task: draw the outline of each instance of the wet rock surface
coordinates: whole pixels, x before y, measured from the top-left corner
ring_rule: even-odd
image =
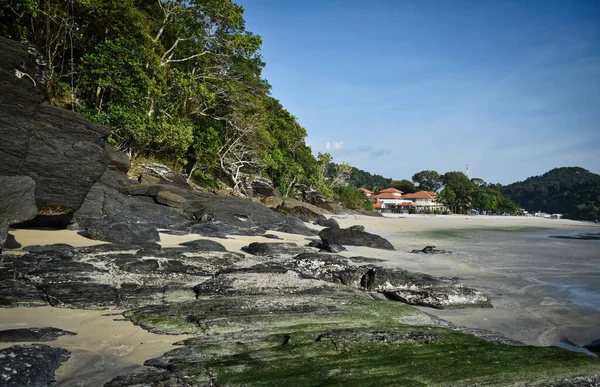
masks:
[[[14,387],[33,386],[37,387],[52,386],[55,380],[54,375],[55,370],[59,367],[62,362],[67,361],[70,353],[66,349],[52,347],[40,344],[35,344],[31,345],[17,345],[4,349],[0,350],[0,385],[8,387]]]
[[[455,281],[431,276],[423,273],[411,272],[405,270],[371,265],[357,266],[353,263],[364,262],[364,258],[356,258],[352,260],[343,256],[320,253],[315,254],[307,253],[295,257],[293,265],[294,269],[308,276],[312,276],[330,282],[339,283],[370,291],[377,291],[391,299],[414,305],[418,305],[441,308],[492,307],[489,298],[474,289],[468,288]]]
[[[268,256],[280,258],[285,257],[292,257],[304,253],[311,252],[315,252],[314,248],[298,246],[297,244],[288,242],[270,243],[254,242],[249,245],[241,249],[250,254],[258,256]]]
[[[340,226],[338,222],[334,218],[331,218],[327,219],[318,219],[313,223],[315,224],[323,227],[332,228],[340,228]]]
[[[27,176],[0,176],[0,254],[7,239],[8,233],[8,226],[34,218],[37,214],[38,210],[35,203],[35,181]]]
[[[389,250],[395,250],[394,246],[387,240],[377,235],[366,232],[362,230],[349,228],[345,229],[339,228],[325,228],[318,233],[322,241],[325,250],[327,246],[338,245],[344,245],[361,246]]]
[[[121,244],[125,243],[142,244],[158,241],[157,228],[216,237],[225,237],[229,235],[263,235],[267,229],[304,235],[315,235],[316,231],[306,227],[299,218],[277,214],[263,205],[240,198],[220,196],[205,192],[199,192],[167,185],[155,185],[147,186],[124,180],[117,172],[107,171],[100,181],[92,187],[84,203],[74,216],[72,228],[81,229],[92,238]]]
[[[22,328],[3,330],[0,331],[0,342],[44,342],[53,341],[64,335],[76,335],[76,333],[56,328],[48,327],[44,327],[40,328]]]
[[[411,253],[418,254],[453,254],[451,253],[453,252],[440,249],[437,249],[436,246],[427,246],[421,250],[412,250]]]
[[[325,219],[325,216],[319,213],[317,213],[306,207],[300,206],[292,207],[288,207],[281,205],[277,207],[276,206],[275,211],[281,214],[292,216],[299,218],[305,222],[310,222],[315,221],[321,219]]]
[[[220,273],[195,287],[196,299],[183,302],[141,306],[124,313],[132,322],[154,333],[187,333],[195,336],[182,342],[181,346],[145,363],[158,370],[141,372],[113,379],[107,386],[168,385],[251,385],[259,383],[269,385],[317,385],[326,382],[342,385],[370,385],[374,382],[395,385],[442,385],[453,371],[439,376],[440,367],[447,370],[469,364],[466,374],[473,373],[478,377],[454,377],[452,385],[486,385],[497,381],[498,372],[490,369],[490,362],[499,360],[497,350],[517,356],[511,364],[523,371],[531,369],[537,358],[532,356],[535,347],[522,346],[492,332],[474,331],[450,326],[442,327],[424,314],[403,304],[371,298],[367,293],[342,284],[342,270],[348,270],[348,283],[361,280],[348,268],[348,258],[321,253],[296,257],[293,267],[286,267],[286,259],[248,267],[241,267]],[[558,364],[574,355],[547,347],[541,356],[553,359]],[[325,282],[316,276],[332,279]],[[570,378],[573,383],[579,383],[579,379]],[[327,273],[338,272],[337,278]],[[366,259],[358,256],[356,262]],[[559,384],[566,386],[580,384]]]
[[[158,303],[165,302],[170,299],[194,298],[193,286],[219,272],[236,266],[245,260],[243,254],[224,251],[219,251],[218,246],[213,246],[213,251],[197,250],[193,247],[187,247],[158,249],[145,249],[138,246],[122,246],[104,245],[82,248],[71,248],[65,245],[53,245],[46,248],[40,247],[34,248],[27,255],[5,255],[0,263],[0,302],[6,306],[31,305],[45,305],[88,308]]]

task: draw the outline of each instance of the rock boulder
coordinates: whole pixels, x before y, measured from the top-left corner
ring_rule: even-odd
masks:
[[[7,238],[8,226],[34,218],[38,212],[35,202],[35,184],[34,180],[27,176],[0,176],[0,253]]]
[[[364,246],[374,248],[389,250],[396,250],[391,243],[385,239],[377,235],[366,232],[358,229],[325,228],[318,233],[323,242],[324,248],[331,245],[343,245]]]

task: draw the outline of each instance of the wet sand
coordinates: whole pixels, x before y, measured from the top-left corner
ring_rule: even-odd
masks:
[[[159,335],[150,333],[125,320],[121,314],[123,310],[87,310],[45,307],[30,308],[19,307],[0,309],[0,330],[33,327],[53,327],[77,333],[74,337],[69,335],[59,337],[56,341],[41,343],[52,346],[65,348],[71,352],[70,359],[58,368],[56,374],[57,386],[101,386],[116,376],[130,373],[144,368],[143,362],[174,348],[172,344],[190,337],[186,335]],[[0,349],[9,347],[17,343],[0,343]]]
[[[366,231],[383,236],[394,244],[396,251],[349,246],[345,256],[363,256],[386,259],[383,264],[440,276],[460,277],[465,285],[477,288],[492,298],[493,309],[438,310],[427,308],[421,310],[448,320],[456,325],[502,332],[510,338],[532,345],[549,345],[558,341],[570,341],[576,344],[585,344],[600,337],[600,310],[578,304],[570,298],[561,284],[568,280],[600,287],[600,245],[598,241],[584,241],[547,238],[551,234],[561,235],[578,231],[600,231],[594,224],[564,220],[512,217],[421,216],[415,215],[376,217],[348,215],[335,217],[343,228],[360,223],[366,227]],[[39,307],[35,308],[0,308],[0,329],[49,326],[76,332],[78,336],[65,336],[46,344],[66,348],[72,352],[71,358],[57,370],[58,386],[87,386],[100,385],[118,375],[126,374],[143,367],[143,362],[173,349],[172,344],[187,337],[151,334],[123,319],[120,310],[88,310]],[[102,243],[81,237],[72,230],[10,230],[16,240],[24,246],[36,244],[67,243],[77,247]],[[295,242],[302,245],[314,238],[271,231],[283,240],[254,237],[206,238],[222,243],[229,251],[237,251],[252,242]],[[203,237],[196,235],[177,236],[161,233],[161,246],[166,247]],[[412,249],[422,249],[427,244],[455,252],[449,255],[410,254]],[[9,347],[12,343],[1,343],[0,348]]]

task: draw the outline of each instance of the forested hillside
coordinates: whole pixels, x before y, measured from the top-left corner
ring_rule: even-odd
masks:
[[[362,187],[374,191],[390,187],[392,180],[391,178],[386,178],[380,175],[370,173],[366,171],[353,167],[350,176],[350,181],[358,188]]]
[[[600,217],[600,175],[579,167],[564,167],[554,169],[540,176],[531,177],[522,182],[518,182],[502,187],[501,191],[523,208],[530,212],[541,211],[549,213],[560,213],[571,219],[594,220]]]
[[[237,192],[243,189],[243,179],[257,175],[268,176],[283,194],[291,194],[297,182],[307,183],[331,197],[334,192],[331,179],[323,172],[332,158],[326,154],[315,158],[305,142],[306,131],[296,120],[270,93],[270,85],[261,75],[264,63],[260,54],[261,38],[244,28],[243,8],[228,0],[185,1],[181,0],[107,0],[61,1],[11,0],[0,5],[0,34],[29,44],[37,49],[46,65],[48,97],[52,103],[79,112],[89,119],[113,127],[109,140],[132,157],[151,157],[183,170],[204,183],[223,181]]]

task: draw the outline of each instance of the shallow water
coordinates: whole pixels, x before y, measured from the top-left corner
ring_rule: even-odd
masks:
[[[600,243],[596,240],[550,238],[551,235],[569,235],[583,233],[598,233],[598,228],[572,227],[567,229],[553,229],[531,232],[505,231],[475,228],[454,230],[445,237],[422,236],[414,235],[414,240],[425,245],[430,244],[455,253],[451,255],[422,257],[423,262],[428,264],[422,270],[435,275],[459,276],[465,285],[476,288],[491,298],[494,309],[482,311],[470,310],[432,312],[440,317],[458,324],[503,332],[513,339],[536,345],[547,345],[566,340],[582,346],[600,337]],[[446,272],[436,271],[435,264]]]

